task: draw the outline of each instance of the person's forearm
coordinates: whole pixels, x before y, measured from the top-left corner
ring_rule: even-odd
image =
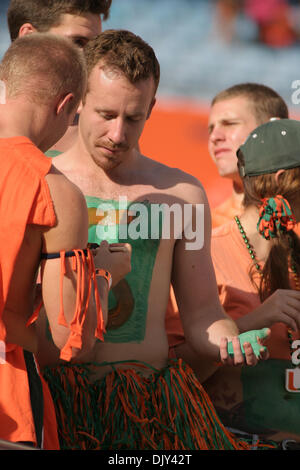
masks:
[[[263,303],[262,305],[256,308],[256,309],[240,318],[236,320],[236,322],[241,333],[252,330],[260,329],[266,327],[270,327],[271,325],[264,313],[265,311]]]
[[[235,336],[239,336],[239,330],[237,324],[230,318],[225,315],[216,315],[215,312],[210,316],[208,312],[205,317],[198,317],[197,320],[186,326],[185,331],[187,339],[193,348],[197,353],[211,358],[215,360],[219,360],[219,347],[222,336],[230,340]],[[212,315],[215,318],[212,320]]]

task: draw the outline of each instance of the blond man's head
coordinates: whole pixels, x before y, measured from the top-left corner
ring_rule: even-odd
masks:
[[[0,65],[0,79],[5,83],[7,99],[16,99],[21,96],[27,97],[31,102],[41,105],[52,103],[56,98],[60,99],[69,94],[72,94],[68,110],[71,114],[77,107],[86,89],[86,69],[85,60],[82,52],[67,39],[46,33],[34,33],[15,40],[5,54]]]

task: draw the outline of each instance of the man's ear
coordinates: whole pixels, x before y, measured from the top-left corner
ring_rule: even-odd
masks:
[[[154,97],[150,105],[148,112],[147,117],[146,119],[148,120],[150,118],[152,110],[156,102],[156,98]]]
[[[74,99],[74,95],[72,93],[68,93],[68,94],[61,98],[60,98],[56,107],[56,114],[58,115],[65,111],[66,109],[68,113],[69,103]]]
[[[25,23],[20,27],[18,37],[22,37],[28,34],[35,33],[33,32],[37,32],[37,29],[30,23]]]

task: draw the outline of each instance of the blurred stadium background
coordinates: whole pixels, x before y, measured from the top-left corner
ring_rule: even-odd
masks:
[[[286,101],[294,118],[300,113],[300,104],[292,103],[292,83],[300,78],[300,1],[284,0],[113,0],[110,18],[104,24],[104,28],[121,28],[128,29],[140,35],[154,47],[161,65],[161,79],[157,104],[150,119],[147,124],[141,142],[141,148],[144,154],[172,166],[183,169],[200,179],[206,189],[211,206],[219,203],[230,193],[230,183],[219,177],[211,161],[207,151],[207,115],[210,101],[217,92],[236,83],[250,81],[262,83],[272,87],[281,94]],[[10,0],[1,0],[0,56],[2,56],[9,44],[9,38],[6,22],[6,11]]]

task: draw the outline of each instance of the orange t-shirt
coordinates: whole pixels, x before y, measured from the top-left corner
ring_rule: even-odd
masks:
[[[51,160],[42,154],[27,137],[14,137],[12,138],[0,139],[0,218],[1,222],[0,241],[0,334],[1,346],[5,345],[6,349],[5,356],[0,359],[0,438],[13,442],[23,441],[36,443],[36,439],[31,406],[28,378],[22,348],[16,345],[9,345],[5,344],[6,332],[5,327],[1,319],[8,293],[15,262],[22,243],[27,224],[35,224],[52,227],[57,223],[48,186],[45,177],[51,167]],[[55,418],[53,404],[47,386],[43,383],[45,412],[46,410],[45,422],[50,422],[53,429],[45,429],[45,439],[49,444],[49,448],[58,448]]]
[[[240,215],[242,211],[242,207],[241,202],[234,199],[233,194],[218,206],[211,210],[211,220],[213,229],[231,221],[236,215]]]

